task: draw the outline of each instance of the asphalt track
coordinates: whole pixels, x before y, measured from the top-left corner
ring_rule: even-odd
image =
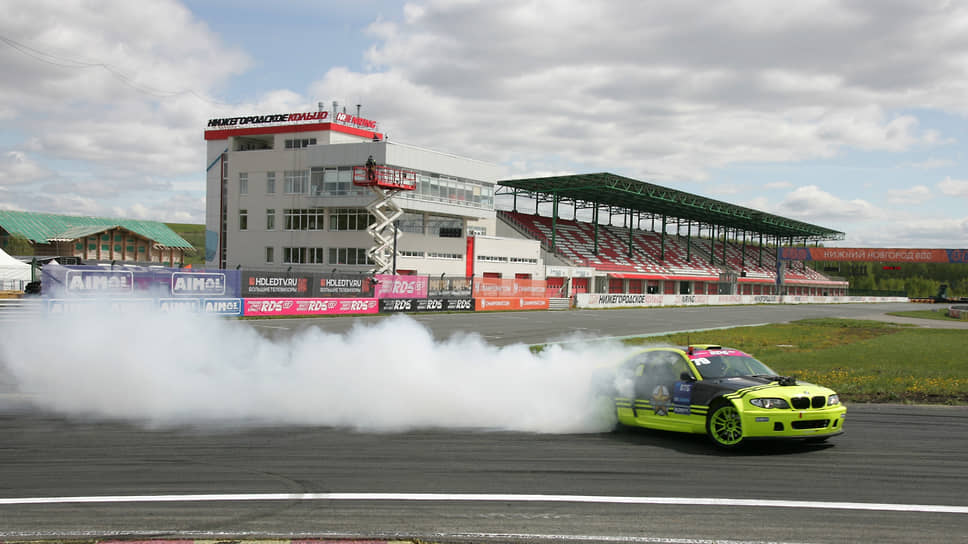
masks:
[[[736,453],[713,450],[702,437],[647,431],[570,435],[434,430],[392,434],[371,434],[316,427],[269,428],[214,432],[187,429],[150,430],[119,423],[70,421],[12,406],[0,409],[0,540],[75,537],[184,537],[293,536],[521,542],[966,542],[968,533],[968,408],[882,405],[850,405],[845,434],[824,445],[765,443]],[[613,336],[764,323],[819,316],[871,317],[893,309],[925,308],[919,305],[884,305],[745,307],[451,315],[420,317],[440,338],[474,329],[494,343],[539,342],[584,335]],[[244,321],[268,335],[286,335],[308,325],[338,332],[353,324],[349,319]]]

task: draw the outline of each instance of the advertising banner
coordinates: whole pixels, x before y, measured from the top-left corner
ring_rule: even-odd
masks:
[[[85,313],[147,313],[156,311],[157,305],[155,299],[127,298],[97,299],[93,298],[73,298],[59,299],[55,298],[47,300],[47,310],[49,315]]]
[[[378,304],[376,299],[339,298],[246,298],[244,302],[244,316],[289,316],[312,315],[365,314],[373,314],[378,313]]]
[[[241,316],[243,313],[243,302],[241,298],[206,298],[202,300],[200,311],[207,314],[230,316]]]
[[[242,271],[241,298],[278,296],[283,297],[311,297],[312,275],[299,273]]]
[[[391,298],[389,299],[380,299],[380,312],[384,313],[399,312],[440,312],[463,311],[474,311],[475,307],[474,300],[470,298],[457,298],[395,299]]]
[[[428,295],[428,276],[404,275],[388,275],[380,274],[376,276],[377,283],[375,291],[376,297],[380,299],[389,298],[426,298]]]
[[[474,298],[491,297],[529,297],[540,298],[545,296],[546,290],[546,280],[541,280],[490,278],[479,278],[474,278],[473,287]]]
[[[470,298],[473,293],[473,279],[469,277],[447,278],[429,277],[428,294],[429,297],[447,297]]]
[[[373,298],[375,293],[375,287],[373,277],[362,275],[351,276],[347,275],[314,275],[312,296],[321,298],[338,297]]]
[[[549,299],[545,298],[501,297],[492,297],[488,298],[474,298],[476,311],[524,310],[549,310]]]
[[[968,263],[968,249],[934,249],[886,248],[837,248],[815,247],[785,247],[780,249],[780,259],[807,261],[882,262],[929,263]]]
[[[49,294],[56,298],[85,296],[100,297],[136,296],[158,298],[181,297],[238,297],[240,272],[236,270],[201,270],[179,269],[120,264],[112,268],[96,266],[67,266],[48,264],[42,268],[41,277],[45,294]]]
[[[230,296],[226,272],[180,272],[171,272],[171,295],[176,296],[190,296],[195,297],[208,296],[212,297],[223,296]]]
[[[90,270],[82,270],[68,269],[66,273],[66,279],[64,285],[64,291],[67,296],[128,296],[134,293],[134,276],[132,272],[128,271],[100,270],[96,269]]]

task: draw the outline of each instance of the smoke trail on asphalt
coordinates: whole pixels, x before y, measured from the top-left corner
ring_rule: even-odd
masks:
[[[196,425],[224,426],[279,424],[334,426],[369,431],[400,431],[418,428],[491,429],[563,433],[607,430],[613,424],[591,386],[596,367],[620,359],[629,348],[598,342],[553,345],[535,355],[524,345],[496,347],[469,333],[436,342],[429,330],[404,314],[356,326],[347,334],[332,334],[313,327],[281,340],[266,339],[246,323],[196,315],[65,315],[17,323],[0,340],[0,362],[18,392],[28,394],[37,408],[74,417],[132,421],[151,426]]]

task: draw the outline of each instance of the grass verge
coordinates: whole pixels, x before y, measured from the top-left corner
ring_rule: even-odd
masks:
[[[952,404],[968,404],[968,360],[964,355],[968,350],[968,332],[957,330],[915,328],[882,322],[838,319],[817,319],[765,326],[730,329],[627,340],[629,344],[649,344],[664,343],[676,345],[712,343],[730,346],[750,353],[783,375],[793,375],[805,381],[831,387],[847,402],[886,402]]]
[[[947,313],[947,308],[940,310],[921,310],[897,312],[889,312],[888,315],[903,317],[917,318],[947,321],[961,321],[959,318],[950,317]]]

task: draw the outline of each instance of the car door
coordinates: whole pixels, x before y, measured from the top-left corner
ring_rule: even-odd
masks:
[[[635,417],[639,423],[649,427],[672,430],[682,430],[689,425],[689,398],[682,403],[685,383],[686,393],[691,383],[681,381],[681,373],[688,370],[688,365],[679,351],[672,349],[660,349],[648,353],[635,372]]]

